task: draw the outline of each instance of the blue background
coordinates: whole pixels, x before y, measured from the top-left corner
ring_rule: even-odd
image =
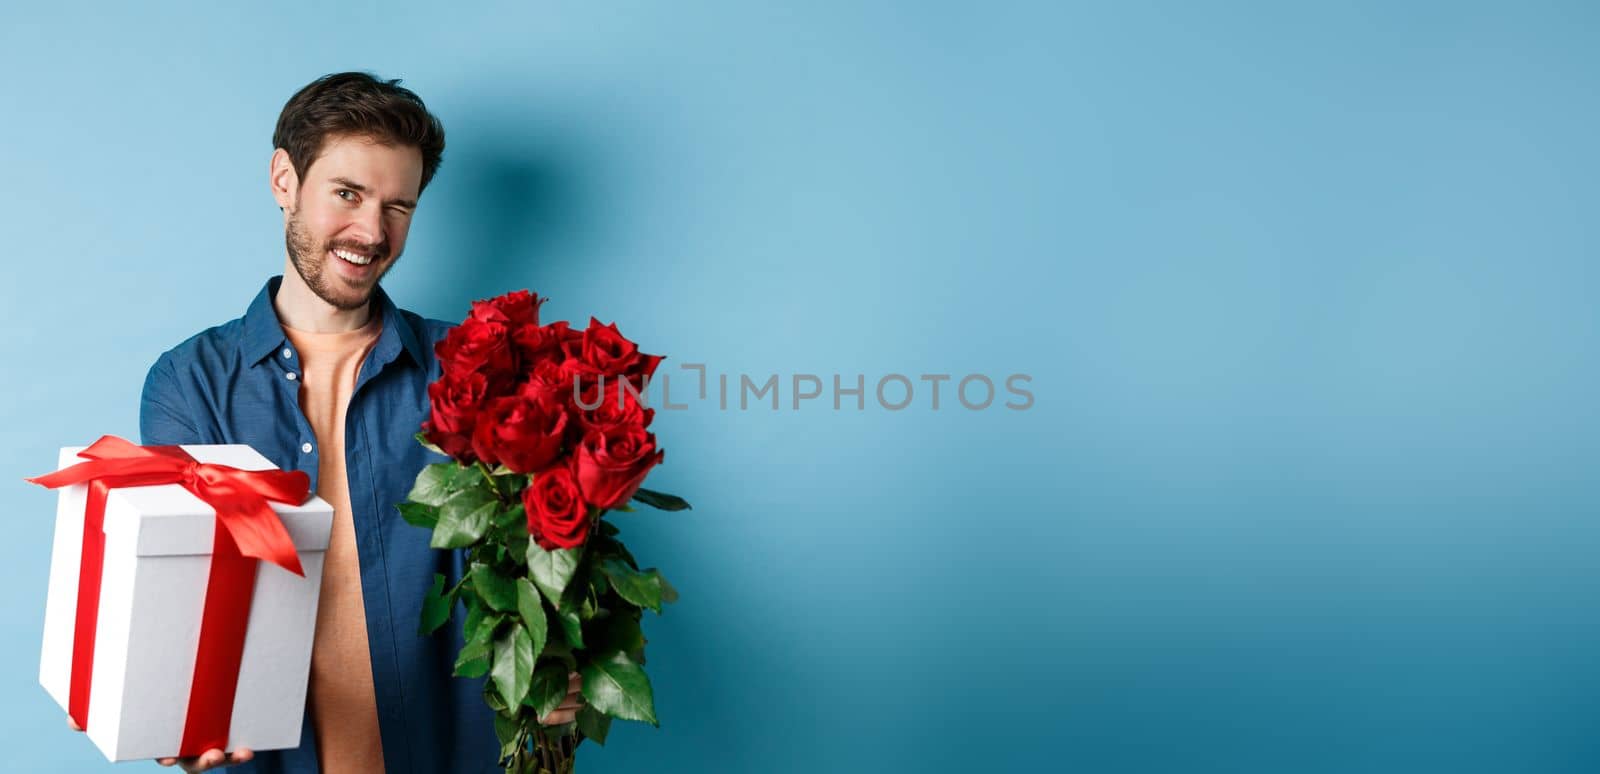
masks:
[[[0,11],[0,214],[4,229],[0,506],[8,516],[0,704],[8,767],[21,771],[104,770],[99,752],[69,731],[35,678],[55,495],[19,480],[52,468],[56,448],[112,433],[136,438],[138,388],[157,354],[202,328],[236,316],[283,262],[282,223],[265,185],[271,132],[284,100],[317,75],[353,68],[405,79],[448,127],[446,160],[417,213],[406,255],[384,284],[402,305],[433,317],[460,318],[471,299],[526,286],[550,297],[549,318],[615,320],[647,349],[731,375],[865,374],[868,408],[833,412],[829,393],[799,409],[718,410],[713,400],[657,415],[667,457],[652,485],[690,498],[694,511],[618,518],[636,554],[671,577],[683,600],[646,624],[661,729],[619,722],[606,749],[584,746],[582,771],[1581,772],[1600,770],[1597,551],[1597,102],[1596,11],[1580,3],[1149,4],[697,3],[278,3],[254,11],[35,4]],[[931,408],[923,381],[910,409],[883,411],[869,391],[887,373],[1031,374],[1031,410]]]

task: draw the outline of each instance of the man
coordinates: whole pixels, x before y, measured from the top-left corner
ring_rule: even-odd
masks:
[[[462,615],[431,638],[417,635],[421,603],[436,571],[459,579],[463,556],[429,548],[429,532],[406,524],[395,509],[424,465],[442,460],[412,439],[430,410],[426,386],[441,373],[432,348],[452,325],[396,308],[378,283],[401,256],[418,199],[442,161],[443,127],[412,91],[364,73],[339,73],[318,79],[293,95],[278,117],[268,187],[285,215],[285,273],[269,279],[242,317],[207,329],[161,355],[147,375],[140,408],[142,444],[245,443],[285,470],[306,470],[316,492],[334,506],[335,518],[324,566],[302,743],[296,750],[263,752],[211,750],[196,758],[160,760],[192,772],[236,764],[255,772],[472,772],[498,770],[492,713],[481,698],[481,681],[451,677]],[[566,702],[540,722],[550,725],[572,721],[581,701],[575,672]]]

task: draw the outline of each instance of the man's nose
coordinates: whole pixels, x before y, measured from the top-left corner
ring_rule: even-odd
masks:
[[[366,245],[376,247],[384,241],[382,209],[379,205],[364,206],[355,214],[354,231],[351,236]]]

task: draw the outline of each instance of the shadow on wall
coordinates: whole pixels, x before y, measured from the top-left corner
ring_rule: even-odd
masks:
[[[422,284],[413,306],[438,311],[444,319],[458,319],[466,314],[468,301],[526,287],[538,288],[534,280],[562,270],[562,256],[572,255],[574,244],[591,225],[584,181],[582,149],[549,143],[515,143],[501,138],[451,137],[461,152],[449,154],[439,172],[441,184],[450,177],[439,198],[431,260],[429,281]]]

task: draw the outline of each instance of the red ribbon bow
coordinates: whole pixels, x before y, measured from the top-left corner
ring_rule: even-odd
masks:
[[[243,555],[271,562],[301,577],[305,576],[290,536],[267,499],[298,506],[309,497],[309,476],[304,471],[247,471],[227,465],[197,462],[176,446],[141,447],[119,437],[106,435],[77,455],[90,460],[27,481],[51,488],[111,477],[136,477],[115,486],[141,486],[178,483],[216,509],[219,523],[227,530]]]
[[[247,471],[230,466],[197,462],[179,446],[140,446],[108,434],[77,455],[89,460],[27,481],[50,488],[88,482],[69,696],[69,713],[81,728],[86,728],[104,553],[104,507],[110,488],[178,484],[215,508],[218,518],[184,736],[178,754],[191,757],[211,748],[225,749],[257,565],[251,558],[268,561],[304,578],[296,547],[267,500],[299,505],[309,497],[309,477],[304,471]]]

